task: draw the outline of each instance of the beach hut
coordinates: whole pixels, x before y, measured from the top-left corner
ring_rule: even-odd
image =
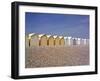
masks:
[[[32,33],[30,35],[29,33],[30,45],[31,47],[38,46],[39,46],[39,39],[38,34]]]
[[[72,37],[67,37],[68,39],[68,44],[69,46],[73,44],[73,40]]]
[[[81,43],[81,38],[77,38],[77,45],[80,45]]]
[[[68,44],[69,40],[68,42],[68,37],[64,37],[65,42],[65,46],[66,46],[70,45]]]
[[[47,35],[48,40],[47,41],[47,45],[50,46],[54,46],[54,37],[50,35]]]
[[[77,38],[77,45],[80,45],[81,43],[81,38]]]
[[[39,36],[39,46],[47,46],[47,36],[45,34],[41,34],[37,36]]]
[[[77,38],[72,38],[72,45],[77,45]]]
[[[55,40],[54,41],[54,45],[56,46],[60,46],[60,38],[57,36],[53,36]]]
[[[86,39],[83,39],[84,43],[85,46],[87,43]]]
[[[29,46],[29,35],[25,35],[25,47],[28,48]]]
[[[59,36],[60,40],[60,46],[64,46],[65,45],[65,41],[63,36]]]
[[[89,45],[89,39],[86,39],[86,45]]]
[[[84,46],[84,39],[82,37],[80,41],[82,46],[83,44]]]
[[[89,43],[89,39],[83,39],[83,43],[84,45],[88,45]]]

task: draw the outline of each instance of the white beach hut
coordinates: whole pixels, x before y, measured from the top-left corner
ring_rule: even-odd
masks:
[[[86,39],[86,45],[89,45],[89,39]]]
[[[77,45],[77,38],[72,38],[72,45]]]
[[[80,45],[81,43],[81,38],[77,38],[77,45]]]
[[[81,38],[81,45],[84,45],[84,40],[85,39]]]
[[[68,46],[68,37],[64,37],[65,42],[65,46]]]
[[[85,46],[87,43],[86,39],[83,39],[84,43]]]
[[[73,45],[73,41],[72,37],[67,37],[68,39],[68,43],[69,47],[71,45]]]

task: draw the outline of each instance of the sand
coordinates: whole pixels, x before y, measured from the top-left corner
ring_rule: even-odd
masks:
[[[40,47],[26,48],[25,53],[26,51],[25,56],[25,68],[36,68],[40,67],[38,68],[43,67],[51,67],[66,66],[76,66],[89,65],[89,46],[85,45],[80,45],[82,46],[73,45],[75,46],[58,47]]]

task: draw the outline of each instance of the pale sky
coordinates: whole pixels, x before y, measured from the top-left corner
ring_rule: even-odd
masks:
[[[45,34],[53,35],[57,35],[60,36],[58,35],[69,36],[76,37],[85,38],[89,38],[89,15],[79,15],[63,14],[56,14],[40,13],[36,13],[26,12],[25,17],[25,30],[26,34],[30,33]]]

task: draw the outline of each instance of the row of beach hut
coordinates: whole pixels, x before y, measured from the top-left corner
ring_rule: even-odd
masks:
[[[26,47],[30,47],[39,46],[63,46],[76,45],[88,45],[89,43],[89,39],[76,38],[68,37],[54,35],[53,37],[53,35],[39,34],[32,33],[27,35],[26,35],[25,39]]]

